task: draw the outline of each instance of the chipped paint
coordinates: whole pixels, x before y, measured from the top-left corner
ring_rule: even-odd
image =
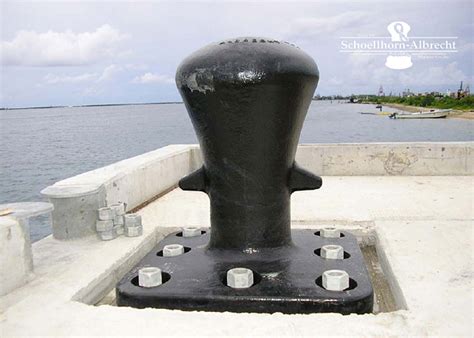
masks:
[[[196,69],[196,71],[186,76],[182,84],[187,87],[192,91],[196,91],[204,93],[211,92],[215,90],[214,88],[213,77],[212,73],[207,69]]]

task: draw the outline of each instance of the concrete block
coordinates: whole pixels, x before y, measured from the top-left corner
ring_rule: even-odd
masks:
[[[57,186],[53,185],[40,192],[44,195],[46,195],[54,206],[54,211],[52,214],[52,226],[54,239],[65,240],[80,238],[96,234],[96,222],[98,215],[97,210],[105,206],[105,189],[101,186]]]
[[[12,203],[0,205],[0,210],[11,209],[12,213],[7,216],[0,217],[0,295],[2,296],[19,287],[25,284],[32,278],[33,266],[33,259],[29,225],[29,219],[38,216],[49,213],[53,210],[53,206],[49,203],[37,202],[23,202],[21,203]]]
[[[23,221],[17,220],[12,217],[0,217],[0,275],[2,279],[0,283],[0,296],[3,296],[16,288],[23,285],[28,281],[33,270],[33,265],[31,249],[31,244],[29,238],[29,229],[27,221]]]

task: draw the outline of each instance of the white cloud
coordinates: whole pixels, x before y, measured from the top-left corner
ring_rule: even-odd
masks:
[[[387,68],[384,64],[385,60],[385,56],[371,55],[360,55],[354,54],[349,57],[350,72],[347,81],[352,85],[367,85],[372,84],[397,85],[421,87],[432,86],[441,86],[458,84],[462,80],[470,82],[469,76],[464,73],[459,67],[458,63],[454,61],[450,63],[440,62],[440,65],[423,65],[424,60],[414,59],[414,66],[405,70],[395,70]]]
[[[119,73],[126,69],[130,69],[130,65],[123,66],[112,64],[105,68],[101,73],[87,73],[76,75],[57,75],[49,73],[44,78],[44,83],[49,84],[71,83],[94,82],[98,83],[107,81],[112,79]]]
[[[88,82],[93,81],[97,78],[98,74],[94,73],[85,73],[80,75],[72,76],[59,76],[51,74],[47,74],[44,79],[44,82],[48,84],[74,83]]]
[[[124,67],[113,64],[108,66],[103,70],[103,71],[101,75],[98,79],[97,81],[100,82],[106,81],[114,77],[115,75],[123,70],[123,68]]]
[[[167,75],[155,74],[148,72],[144,74],[133,79],[133,83],[147,84],[154,83],[174,83],[174,79],[171,77]]]
[[[467,76],[458,68],[457,62],[452,62],[446,65],[433,66],[420,71],[416,71],[401,73],[399,77],[399,81],[405,85],[449,85],[458,84],[462,80],[466,80]]]
[[[350,28],[358,27],[362,22],[366,22],[369,16],[367,12],[359,11],[350,11],[338,15],[326,17],[304,17],[295,19],[291,24],[290,35],[297,36],[316,36],[320,38],[322,34],[329,34],[349,27]]]
[[[38,33],[35,31],[20,30],[12,41],[1,41],[2,63],[8,65],[43,66],[70,66],[91,64],[113,56],[118,54],[118,44],[128,36],[123,34],[118,30],[108,25],[103,25],[92,32],[75,33],[69,30],[64,32],[49,31],[44,33]]]

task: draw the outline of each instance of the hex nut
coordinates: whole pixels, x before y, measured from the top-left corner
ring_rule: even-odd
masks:
[[[141,226],[133,226],[129,227],[126,227],[124,228],[125,236],[130,237],[137,237],[142,235],[143,233],[143,227]]]
[[[349,276],[347,272],[343,270],[328,270],[323,273],[322,278],[322,284],[325,289],[331,291],[343,291],[349,287]]]
[[[340,260],[344,259],[344,250],[342,246],[338,245],[325,245],[321,247],[321,251],[320,254],[322,258],[329,259],[336,259]]]
[[[115,225],[113,228],[117,235],[118,236],[119,236],[123,235],[125,230],[123,225]]]
[[[101,220],[113,220],[115,215],[114,211],[109,207],[98,208],[98,219]]]
[[[185,227],[187,228],[183,228],[182,232],[182,236],[185,237],[196,237],[201,235],[201,231],[200,228],[196,227]]]
[[[124,223],[124,216],[118,215],[117,214],[114,218],[114,225],[122,225],[123,227]]]
[[[163,257],[171,257],[178,256],[184,253],[184,246],[179,244],[171,244],[169,245],[165,245],[163,248]]]
[[[340,236],[340,230],[339,230],[335,227],[324,227],[324,228],[320,230],[320,233],[321,237],[328,238],[339,238]]]
[[[128,214],[124,215],[124,221],[125,227],[134,227],[141,226],[142,224],[142,222],[141,215],[135,214]]]
[[[162,273],[160,268],[156,267],[145,267],[138,270],[138,283],[140,287],[151,288],[149,287],[154,287],[158,286],[162,284]]]
[[[96,231],[99,232],[108,231],[113,229],[114,224],[113,220],[97,220],[96,223]]]
[[[115,230],[113,229],[105,231],[99,232],[98,231],[99,238],[104,241],[108,241],[117,238],[117,234]]]
[[[112,204],[110,207],[114,212],[116,216],[122,216],[125,214],[126,210],[126,204],[122,202],[117,202],[119,203]]]
[[[227,286],[238,289],[247,288],[251,287],[254,284],[253,271],[249,269],[245,268],[234,268],[227,271]]]

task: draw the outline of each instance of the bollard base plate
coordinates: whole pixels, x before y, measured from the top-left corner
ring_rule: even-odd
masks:
[[[335,312],[343,314],[358,313],[371,313],[373,306],[373,290],[368,272],[356,238],[350,233],[343,231],[340,238],[321,238],[318,230],[292,230],[293,246],[255,250],[247,252],[232,250],[206,250],[210,229],[203,228],[201,236],[185,238],[179,232],[168,235],[119,282],[116,287],[117,305],[141,308],[145,307],[199,311],[276,313],[304,313]],[[226,284],[226,271],[236,267],[246,267],[254,272],[254,283],[252,287],[244,289],[233,289]],[[342,291],[328,291],[322,287],[322,275],[325,270],[345,270],[350,276],[349,288]],[[164,283],[158,287],[146,288],[138,286],[138,269],[145,266],[156,266],[162,270]],[[319,257],[319,249],[326,244],[335,244],[343,246],[345,252],[343,260],[330,260]],[[173,257],[162,257],[162,248],[169,244],[182,244],[185,248],[185,254]]]

